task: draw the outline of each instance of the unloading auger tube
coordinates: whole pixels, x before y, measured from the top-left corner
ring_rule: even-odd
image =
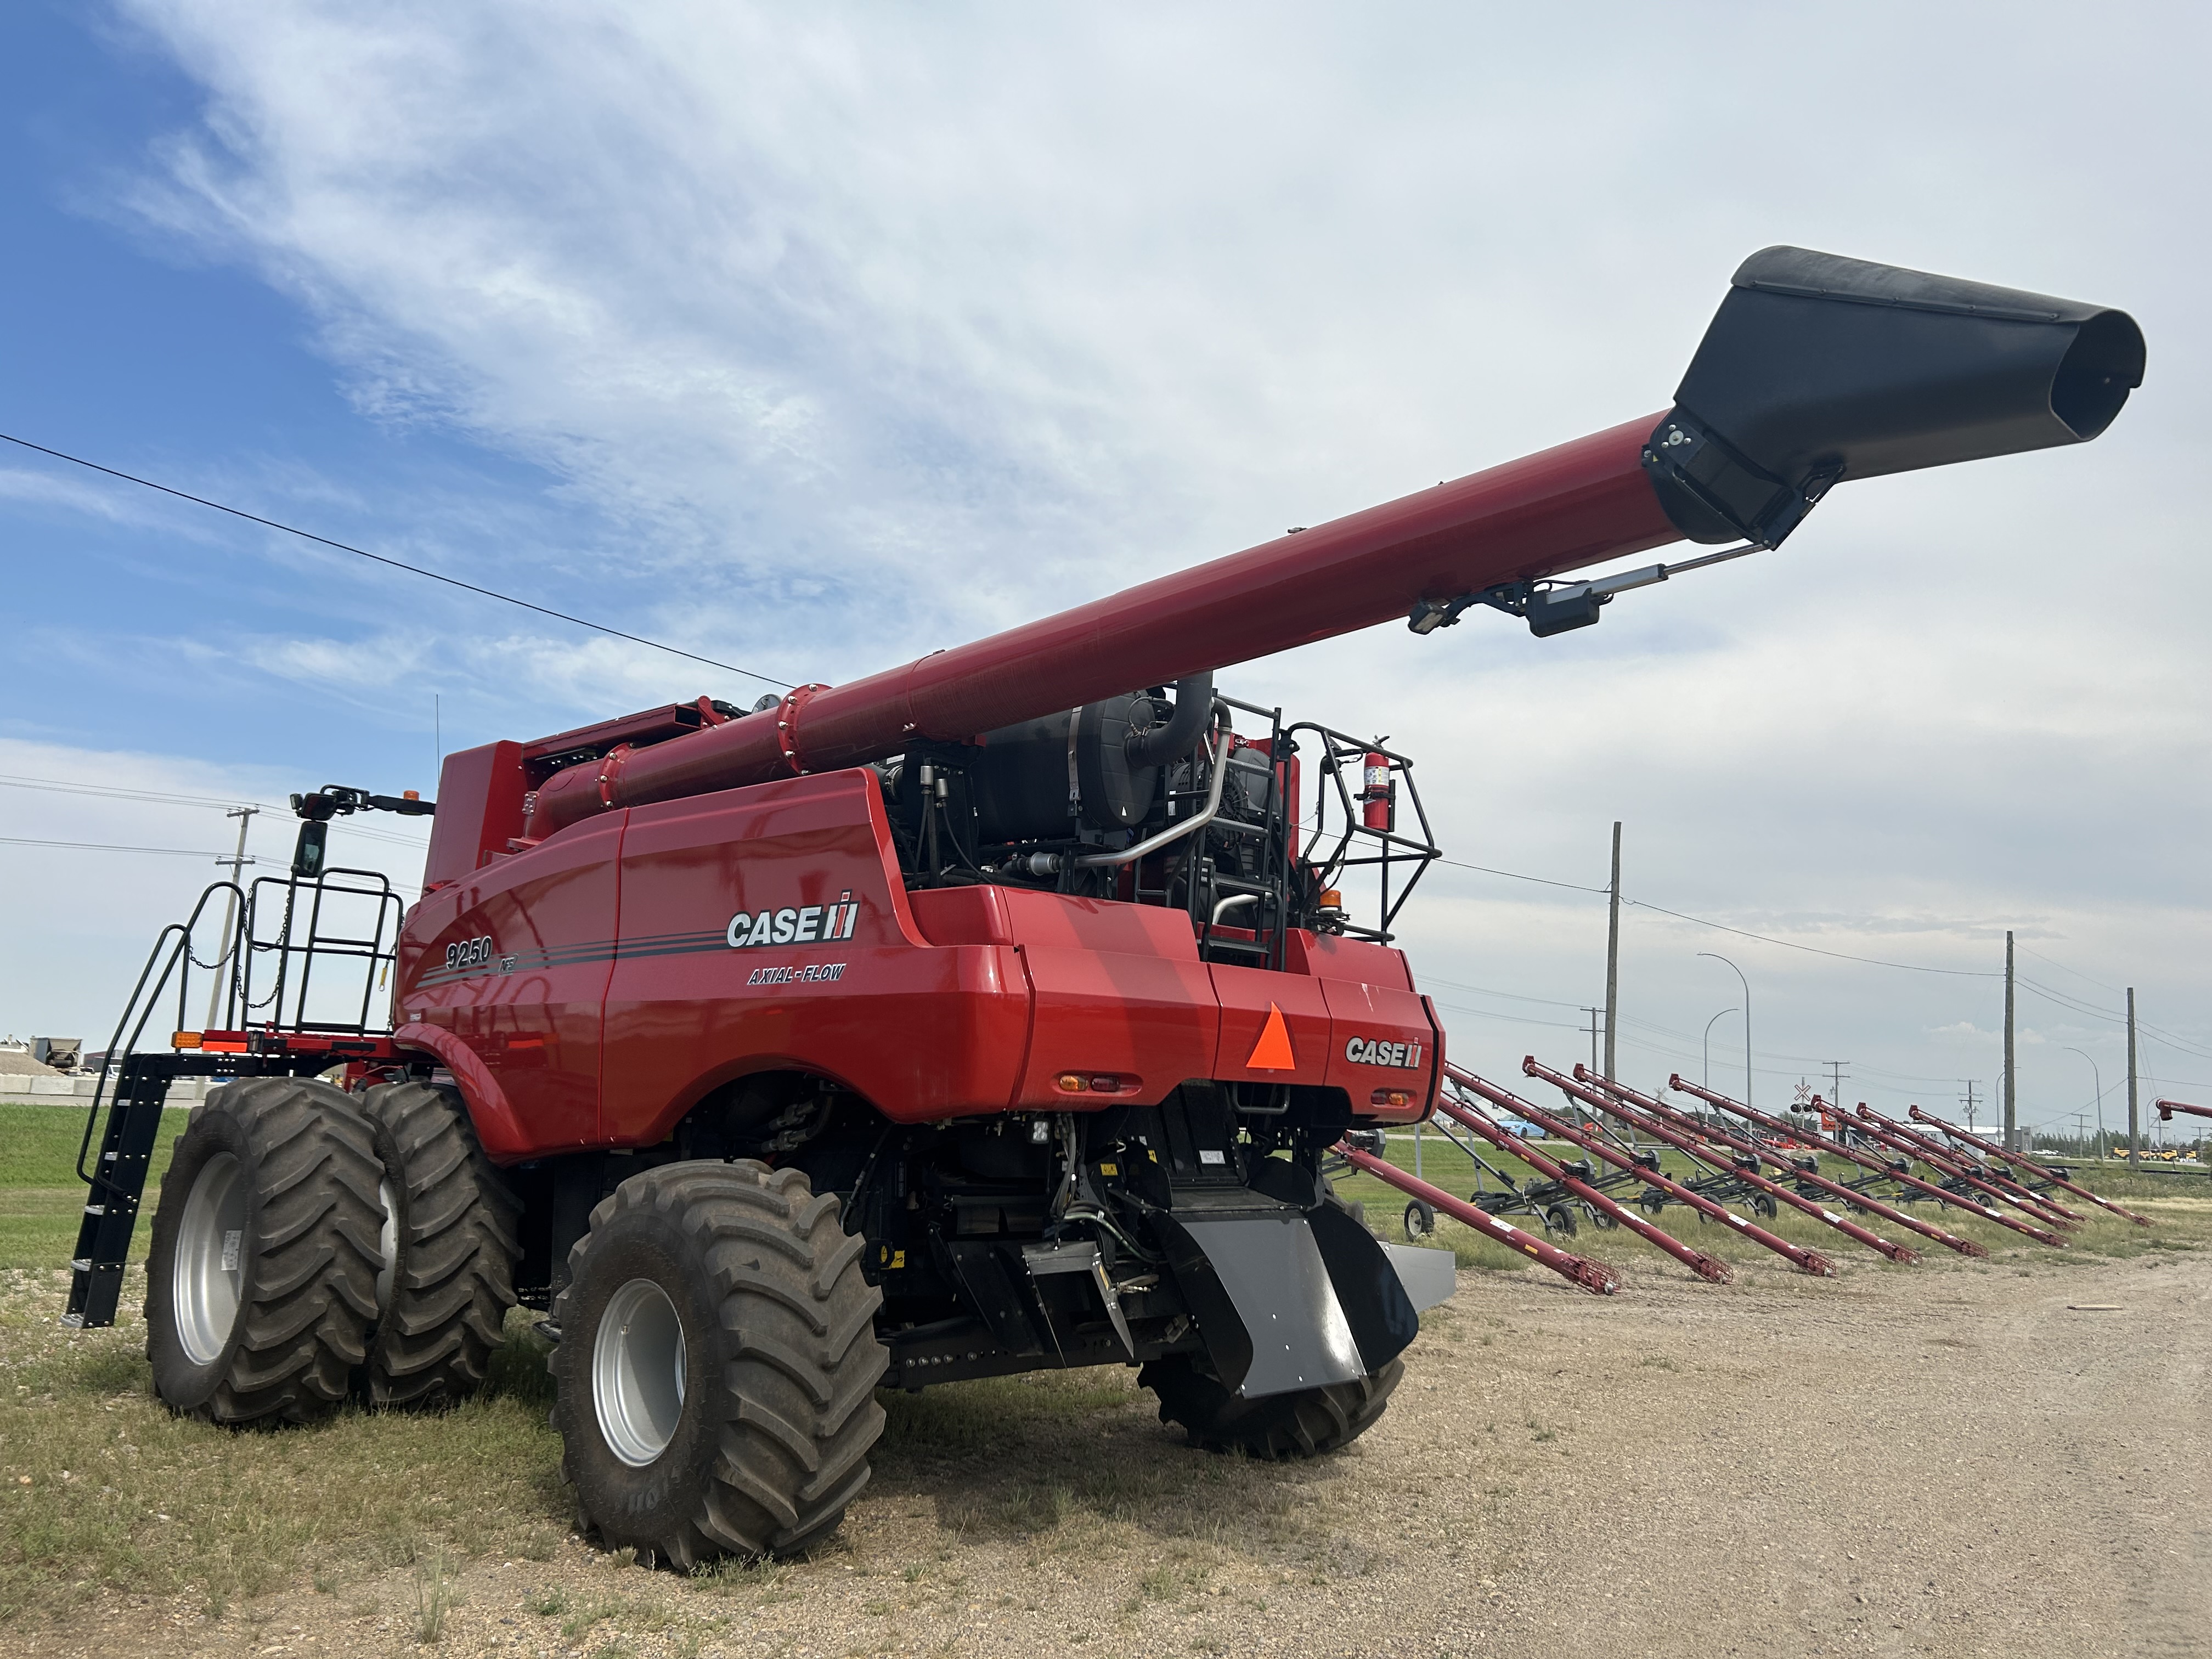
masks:
[[[1540,635],[1591,623],[1614,593],[1668,578],[1664,564],[1585,584],[1553,585],[1551,578],[1681,540],[1777,547],[1837,483],[2088,441],[2106,428],[2143,376],[2145,344],[2134,320],[2120,311],[1779,246],[1755,253],[1739,268],[1668,410],[1144,584],[1047,618],[840,686],[802,685],[767,709],[645,750],[617,750],[546,778],[530,803],[526,836],[536,840],[599,811],[884,759],[923,738],[950,742],[1400,618],[1427,634],[1480,603],[1525,617]]]

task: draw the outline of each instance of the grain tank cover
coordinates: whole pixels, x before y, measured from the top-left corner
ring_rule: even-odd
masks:
[[[1741,266],[1676,393],[1676,406],[1652,433],[1644,463],[1671,520],[1693,540],[1778,544],[1834,483],[2090,441],[2106,429],[2143,376],[2145,344],[2135,320],[2118,310],[1786,246],[1756,252]]]

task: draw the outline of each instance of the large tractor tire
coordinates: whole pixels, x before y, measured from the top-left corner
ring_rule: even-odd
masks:
[[[243,1079],[218,1088],[193,1109],[161,1187],[153,1225],[145,1314],[155,1392],[173,1409],[228,1425],[310,1420],[345,1400],[374,1321],[383,1216],[380,1169],[369,1127],[344,1092],[326,1083],[284,1076]]]
[[[872,1328],[882,1294],[861,1273],[862,1241],[842,1230],[835,1196],[813,1194],[803,1172],[748,1161],[665,1164],[630,1177],[592,1212],[589,1231],[570,1253],[571,1279],[553,1310],[560,1340],[551,1361],[559,1391],[552,1415],[581,1517],[611,1547],[630,1547],[686,1570],[711,1557],[799,1553],[830,1533],[869,1478],[868,1455],[886,1419],[873,1392],[889,1359]]]
[[[1403,1376],[1403,1363],[1395,1357],[1376,1373],[1348,1382],[1246,1400],[1237,1397],[1183,1354],[1147,1363],[1139,1372],[1139,1383],[1158,1395],[1160,1421],[1184,1428],[1192,1445],[1270,1460],[1315,1455],[1340,1449],[1378,1420]]]
[[[389,1197],[385,1266],[377,1280],[378,1322],[368,1358],[368,1386],[372,1403],[386,1407],[434,1407],[457,1402],[480,1386],[501,1339],[506,1311],[515,1304],[514,1270],[520,1254],[517,1200],[479,1146],[460,1094],[451,1087],[410,1081],[370,1087],[358,1099],[370,1126]]]

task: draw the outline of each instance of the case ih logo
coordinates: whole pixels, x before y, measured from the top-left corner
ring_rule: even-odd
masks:
[[[726,936],[727,945],[732,949],[852,939],[860,906],[847,890],[836,903],[738,913],[729,921]]]
[[[1421,1062],[1421,1044],[1380,1042],[1374,1039],[1354,1036],[1346,1042],[1344,1057],[1351,1063],[1401,1069],[1418,1069]]]

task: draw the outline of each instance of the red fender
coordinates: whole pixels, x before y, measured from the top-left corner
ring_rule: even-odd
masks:
[[[478,1141],[495,1163],[514,1162],[532,1153],[532,1144],[512,1104],[495,1077],[471,1049],[451,1031],[432,1025],[413,1022],[394,1030],[391,1038],[396,1046],[427,1051],[451,1073],[467,1104]]]

